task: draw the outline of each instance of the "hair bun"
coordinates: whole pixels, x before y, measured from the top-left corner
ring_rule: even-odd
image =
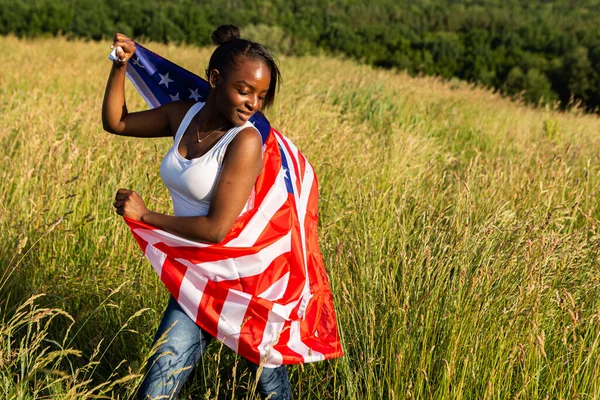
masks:
[[[214,31],[211,37],[214,44],[219,46],[227,42],[232,40],[241,38],[240,31],[238,27],[234,25],[221,25]]]

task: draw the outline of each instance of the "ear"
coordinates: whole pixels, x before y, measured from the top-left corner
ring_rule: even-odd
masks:
[[[215,88],[218,84],[221,78],[220,75],[219,71],[216,69],[212,69],[209,73],[209,83],[211,87],[211,88]]]

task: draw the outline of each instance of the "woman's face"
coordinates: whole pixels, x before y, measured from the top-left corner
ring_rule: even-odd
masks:
[[[233,68],[226,76],[220,73],[216,70],[211,71],[211,84],[215,84],[217,106],[224,116],[236,126],[240,126],[250,119],[254,113],[261,110],[270,84],[270,71],[264,62],[248,59],[242,59],[238,68]]]

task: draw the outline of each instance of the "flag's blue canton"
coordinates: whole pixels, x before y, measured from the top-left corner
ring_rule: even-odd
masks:
[[[288,161],[286,156],[280,144],[279,146],[280,153],[281,155],[282,169],[284,172],[284,179],[288,193],[293,194],[294,190],[291,179],[291,172],[288,165]]]
[[[143,80],[148,89],[162,106],[173,101],[184,100],[205,101],[210,90],[210,86],[206,80],[178,66],[136,43],[136,54],[129,63],[128,68],[133,68]],[[250,120],[261,134],[263,145],[270,133],[271,125],[261,112],[256,112]]]
[[[199,77],[163,58],[140,45],[136,45],[136,49],[137,57],[131,65],[138,73],[142,74],[142,69],[146,69],[145,73],[149,73],[152,81],[146,83],[159,102],[163,105],[172,101],[192,99],[196,101],[204,101],[210,89],[207,81]]]
[[[264,115],[260,112],[256,112],[250,119],[250,122],[252,122],[257,130],[260,132],[262,139],[263,144],[265,143],[270,132],[271,128],[270,124]]]

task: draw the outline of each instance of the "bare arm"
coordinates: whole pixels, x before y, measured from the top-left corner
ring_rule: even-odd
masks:
[[[250,195],[256,179],[262,168],[262,143],[254,128],[247,128],[238,133],[228,147],[221,171],[211,198],[211,205],[207,216],[189,217],[180,217],[162,214],[147,210],[143,202],[137,193],[123,189],[117,191],[115,206],[119,214],[141,221],[174,234],[181,237],[196,241],[217,243],[222,241],[241,212]]]
[[[160,137],[173,136],[172,116],[182,108],[178,103],[172,103],[146,111],[129,113],[126,105],[124,89],[127,63],[135,52],[135,43],[125,35],[117,33],[113,44],[117,49],[117,55],[125,62],[114,62],[111,69],[105,92],[102,109],[102,117],[103,127],[106,131],[117,135],[139,137]]]

